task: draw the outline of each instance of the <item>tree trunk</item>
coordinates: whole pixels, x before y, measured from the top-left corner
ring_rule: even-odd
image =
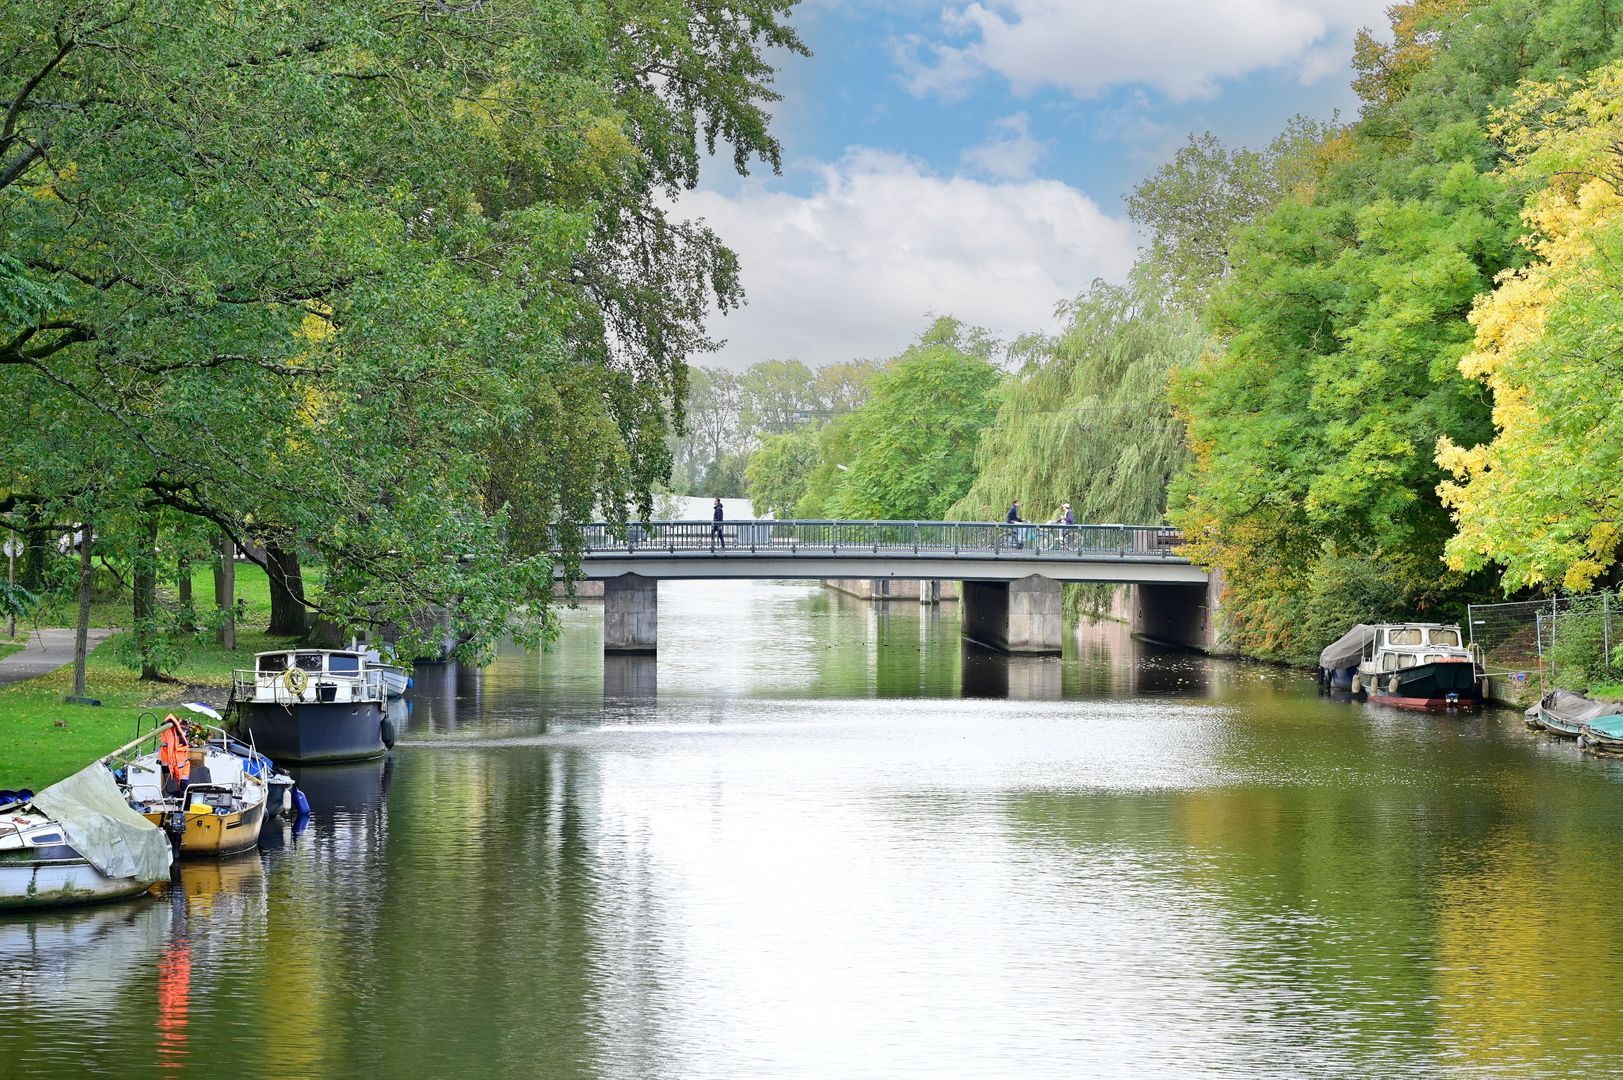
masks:
[[[73,699],[84,699],[86,695],[86,673],[88,633],[93,586],[92,543],[92,527],[88,521],[81,524],[80,557],[80,573],[78,589],[78,609],[75,642],[73,680]]]
[[[237,629],[235,610],[235,566],[236,546],[230,536],[221,536],[217,565],[214,572],[215,607],[223,613],[223,619],[216,632],[216,640],[226,650],[235,650]]]
[[[192,565],[189,556],[183,555],[178,558],[177,567],[177,589],[183,629],[190,633],[196,631],[193,602]]]
[[[159,678],[155,657],[155,642],[156,588],[157,574],[156,549],[158,537],[158,516],[150,512],[146,516],[146,542],[137,557],[133,575],[135,633],[141,658],[141,680],[154,681]]]
[[[24,553],[20,579],[23,587],[37,594],[44,592],[48,534],[43,525],[43,514],[38,506],[30,504],[25,515],[24,540]]]
[[[308,631],[307,612],[303,602],[302,574],[296,553],[268,543],[265,547],[271,609],[271,616],[268,633],[281,636],[302,636]]]

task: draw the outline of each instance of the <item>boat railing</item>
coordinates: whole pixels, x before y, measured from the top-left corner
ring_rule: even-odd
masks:
[[[266,672],[251,669],[233,670],[233,693],[235,700],[288,705],[317,703],[322,700],[319,691],[320,686],[349,686],[353,690],[349,700],[383,700],[382,673],[370,667],[356,673],[306,672],[296,685],[290,686],[286,676],[288,670],[305,671],[297,668]]]

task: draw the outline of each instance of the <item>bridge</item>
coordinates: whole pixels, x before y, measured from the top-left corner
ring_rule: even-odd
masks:
[[[1200,647],[1211,645],[1216,590],[1207,571],[1179,554],[1180,534],[1166,527],[1138,525],[1052,525],[952,522],[759,520],[632,523],[622,530],[603,522],[581,526],[582,572],[587,579],[604,582],[606,653],[654,653],[657,648],[657,582],[666,579],[848,579],[961,580],[964,635],[1009,654],[1058,654],[1062,630],[1061,583],[1080,582],[1136,586],[1134,629],[1161,640]]]

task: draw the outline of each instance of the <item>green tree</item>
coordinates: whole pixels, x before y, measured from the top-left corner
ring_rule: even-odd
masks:
[[[743,372],[740,383],[744,427],[754,435],[781,434],[811,420],[818,420],[829,411],[819,391],[817,378],[808,366],[797,360],[762,360]]]
[[[1477,446],[1492,432],[1485,394],[1457,370],[1473,338],[1467,315],[1498,274],[1520,260],[1519,194],[1495,172],[1499,154],[1486,130],[1493,110],[1512,96],[1519,80],[1587,70],[1611,44],[1603,8],[1576,0],[1534,4],[1519,0],[1417,0],[1393,8],[1401,64],[1377,57],[1367,65],[1361,119],[1328,141],[1317,155],[1309,178],[1235,238],[1229,274],[1205,312],[1222,343],[1197,367],[1174,380],[1174,401],[1185,411],[1196,461],[1173,496],[1173,517],[1192,538],[1192,553],[1227,572],[1225,609],[1236,644],[1251,652],[1302,657],[1323,644],[1303,641],[1300,599],[1345,558],[1374,559],[1404,583],[1401,601],[1413,615],[1449,606],[1483,584],[1445,566],[1441,554],[1453,526],[1435,491],[1444,474],[1433,459],[1437,440]]]
[[[992,360],[998,343],[979,329],[969,328],[952,318],[940,318],[911,346],[873,378],[869,400],[840,420],[838,440],[850,450],[849,461],[830,461],[831,466],[845,465],[826,507],[833,516],[858,519],[877,518],[940,520],[974,481],[974,453],[982,433],[996,414],[1002,374]]]
[[[1166,398],[1171,372],[1190,367],[1199,359],[1205,339],[1193,315],[1168,305],[1141,277],[1126,287],[1099,282],[1064,308],[1065,327],[1057,336],[1025,338],[1016,349],[1024,362],[1004,388],[1000,406],[975,455],[976,477],[968,492],[951,508],[950,517],[972,520],[996,520],[1013,499],[1020,497],[1029,520],[1053,520],[1064,502],[1071,502],[1077,522],[1158,522],[1164,519],[1169,482],[1188,462],[1184,433]]]
[[[1184,305],[1198,305],[1228,273],[1236,230],[1251,223],[1310,175],[1314,152],[1331,136],[1336,126],[1297,116],[1265,150],[1226,147],[1212,134],[1193,135],[1171,160],[1137,185],[1126,198],[1130,218],[1147,234],[1148,248],[1140,266],[1140,275],[1153,277],[1157,291]]]
[[[818,463],[818,436],[815,430],[803,429],[779,435],[768,435],[749,457],[746,469],[746,491],[757,514],[769,512],[780,518],[792,518],[807,491],[809,476]]]
[[[1,489],[48,520],[107,520],[107,535],[158,507],[210,522],[236,538],[327,563],[321,594],[305,599],[342,624],[398,621],[427,605],[449,606],[471,651],[478,651],[518,617],[527,637],[543,626],[554,572],[542,526],[598,508],[614,516],[647,509],[652,487],[670,468],[666,436],[680,416],[688,355],[706,349],[705,316],[740,301],[736,260],[704,226],[671,217],[672,195],[697,182],[700,157],[726,142],[738,167],[780,159],[765,107],[774,98],[767,50],[805,51],[785,20],[794,0],[497,1],[463,6],[351,0],[245,3],[178,16],[170,5],[8,2],[0,9],[0,229],[0,405],[14,421],[0,437]]]

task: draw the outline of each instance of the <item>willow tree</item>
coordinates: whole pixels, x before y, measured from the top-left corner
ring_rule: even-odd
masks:
[[[1061,310],[1066,326],[1057,336],[1025,338],[1016,348],[1023,363],[1007,386],[996,419],[982,437],[976,456],[976,478],[968,493],[951,508],[952,517],[981,520],[997,517],[1018,497],[1029,520],[1054,519],[1063,503],[1070,501],[1078,522],[1158,522],[1164,519],[1169,481],[1188,461],[1184,433],[1165,398],[1170,372],[1196,362],[1205,339],[1193,317],[1168,305],[1155,291],[1136,282],[1125,287],[1098,282]]]
[[[327,563],[321,594],[306,599],[340,623],[402,622],[426,605],[446,605],[475,653],[520,613],[521,631],[541,628],[554,568],[538,527],[592,507],[648,509],[650,487],[669,470],[667,439],[691,354],[708,349],[707,314],[740,301],[737,260],[706,227],[672,216],[673,195],[695,184],[704,153],[729,145],[737,168],[780,160],[765,108],[774,97],[766,50],[804,51],[785,19],[795,0],[493,0],[469,5],[416,0],[252,0],[226,5],[0,2],[0,410],[14,420],[0,434],[1,487],[27,506],[81,505],[111,491],[138,511],[162,507],[211,522],[234,538]]]

